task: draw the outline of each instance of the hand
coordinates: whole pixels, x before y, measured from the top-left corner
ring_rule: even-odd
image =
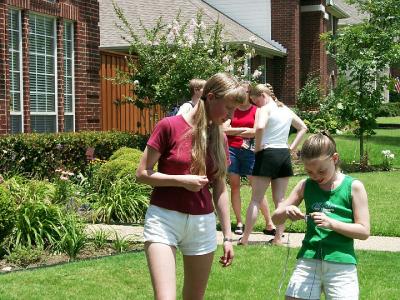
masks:
[[[199,191],[209,182],[207,176],[191,175],[182,175],[181,184],[182,182],[182,187],[183,187],[188,190],[193,192],[197,192]]]
[[[295,148],[291,148],[290,146],[289,151],[290,149],[291,158],[294,160],[298,160],[299,158],[297,151],[297,149]]]
[[[332,229],[332,224],[334,220],[328,217],[325,213],[319,212],[313,212],[315,213],[311,213],[310,215],[317,227],[325,228],[328,229]]]
[[[226,242],[224,242],[223,245],[224,255],[220,257],[220,259],[219,261],[223,267],[227,267],[227,266],[231,265],[234,257],[234,253],[232,243],[228,241]]]
[[[304,219],[305,217],[304,213],[302,213],[298,207],[293,205],[291,205],[286,207],[286,215],[290,220],[295,221]]]

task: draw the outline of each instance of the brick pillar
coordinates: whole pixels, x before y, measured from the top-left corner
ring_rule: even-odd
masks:
[[[64,46],[63,42],[64,28],[64,20],[61,18],[57,20],[57,65],[57,94],[58,99],[57,103],[58,107],[58,132],[64,132],[64,85],[65,87],[64,80]]]
[[[278,98],[288,105],[295,105],[296,94],[300,86],[300,0],[293,0],[289,1],[285,0],[275,0],[271,2],[271,29],[272,39],[277,41],[287,49],[287,56],[282,58],[277,57],[273,59],[273,81],[271,83]]]
[[[316,76],[320,76],[321,87],[325,90],[329,82],[328,68],[334,68],[333,62],[329,62],[330,67],[328,67],[328,58],[325,45],[320,39],[320,35],[328,30],[328,20],[324,20],[324,12],[320,10],[314,11],[302,11],[301,16],[301,86],[303,86],[308,75],[312,74]],[[308,1],[307,5],[322,5],[321,1]]]
[[[98,25],[99,17],[99,6],[98,2],[93,0],[80,3],[79,19],[76,24],[75,37],[75,79],[76,123],[76,130],[101,130],[100,118],[101,114],[100,93],[100,80],[99,76],[100,62],[99,46],[100,40],[100,33]]]
[[[0,134],[4,134],[8,133],[9,115],[9,83],[10,85],[9,77],[8,62],[7,64],[8,56],[8,50],[7,27],[7,7],[3,2],[0,5]]]

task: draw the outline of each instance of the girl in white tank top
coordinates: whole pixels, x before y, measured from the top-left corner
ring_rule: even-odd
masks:
[[[264,173],[279,174],[265,176],[263,171],[260,176],[253,170],[252,193],[252,197],[247,212],[245,230],[240,243],[244,245],[248,243],[248,239],[251,232],[256,221],[259,207],[268,186],[271,184],[273,200],[276,208],[284,199],[288,184],[289,178],[292,173],[291,168],[289,151],[294,152],[307,130],[306,124],[289,108],[282,103],[276,98],[270,85],[260,84],[251,88],[250,95],[251,100],[259,107],[256,115],[255,128],[255,147],[256,157],[255,168],[257,165],[257,159],[260,164],[261,170],[269,170]],[[275,159],[263,160],[264,155],[260,151],[272,151],[272,157],[279,157],[283,151],[288,158],[286,165],[281,165],[275,163]],[[273,244],[282,244],[281,238],[284,231],[284,225],[279,225],[276,229],[276,233],[274,239],[269,242]],[[288,138],[291,125],[297,129],[296,139],[288,146]],[[280,172],[289,164],[290,172]],[[269,167],[265,169],[264,166]]]

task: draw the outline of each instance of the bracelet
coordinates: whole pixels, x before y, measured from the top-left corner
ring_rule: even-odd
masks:
[[[223,243],[226,242],[231,242],[232,244],[233,240],[234,239],[225,237],[223,239]]]

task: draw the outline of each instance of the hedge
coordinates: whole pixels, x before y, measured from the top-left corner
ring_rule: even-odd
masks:
[[[86,132],[70,133],[48,134],[27,134],[7,135],[0,138],[0,174],[22,174],[29,177],[48,178],[53,176],[57,168],[61,168],[74,172],[83,172],[88,162],[86,155],[87,148],[94,148],[94,153],[95,157],[103,160],[109,158],[114,151],[122,147],[129,147],[143,150],[147,142],[148,136],[137,135],[130,133],[113,131],[111,132]]]

